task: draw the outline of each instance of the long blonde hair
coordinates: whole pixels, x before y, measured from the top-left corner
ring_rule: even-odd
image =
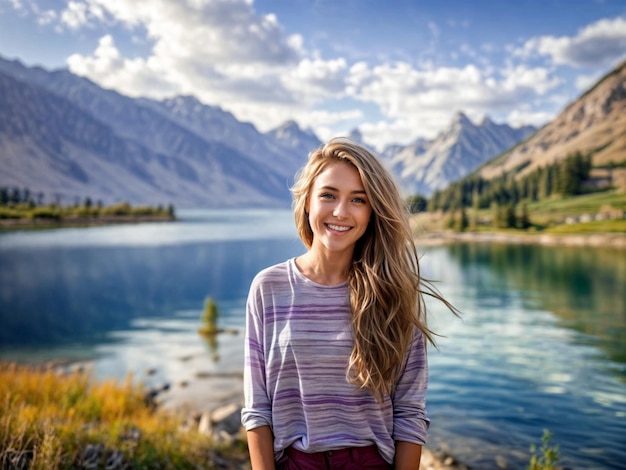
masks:
[[[348,380],[361,388],[368,389],[381,401],[386,394],[391,394],[401,373],[405,358],[414,336],[414,326],[421,331],[425,339],[434,345],[433,332],[428,328],[424,295],[432,296],[444,302],[452,311],[457,312],[429,282],[421,278],[417,250],[410,227],[407,207],[391,175],[370,151],[345,138],[335,138],[311,153],[307,163],[298,175],[292,190],[294,215],[298,234],[307,248],[312,248],[313,234],[305,209],[310,192],[316,177],[332,162],[340,161],[349,163],[358,171],[365,191],[373,210],[368,228],[355,247],[352,263],[346,272],[350,295],[354,344],[347,371]]]

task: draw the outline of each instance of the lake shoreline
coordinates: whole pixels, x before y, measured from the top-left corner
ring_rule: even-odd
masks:
[[[434,246],[455,243],[491,243],[514,244],[537,244],[549,246],[558,246],[597,247],[621,249],[626,249],[626,233],[600,233],[578,234],[558,234],[499,232],[465,232],[443,231],[441,232],[427,232],[416,234],[415,239],[418,246]]]
[[[163,216],[149,215],[151,216],[131,215],[125,215],[121,216],[80,217],[71,217],[54,220],[56,219],[39,218],[31,219],[27,218],[11,219],[0,219],[0,231],[9,232],[7,231],[28,230],[68,228],[96,227],[111,225],[131,224],[155,222],[174,222],[179,219],[167,215]]]

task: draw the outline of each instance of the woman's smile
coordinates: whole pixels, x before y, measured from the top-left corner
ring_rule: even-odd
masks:
[[[347,226],[338,225],[332,224],[325,224],[327,227],[334,231],[343,232],[345,232],[351,229],[353,227]]]

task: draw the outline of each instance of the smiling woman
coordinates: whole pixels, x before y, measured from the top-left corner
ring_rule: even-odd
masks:
[[[417,255],[408,221],[408,211],[391,176],[372,153],[347,139],[335,139],[311,153],[293,188],[295,220],[299,235],[307,249],[307,253],[261,271],[252,282],[247,304],[244,376],[246,401],[241,420],[247,430],[253,469],[336,468],[418,469],[429,423],[425,410],[427,380],[426,343],[433,338],[427,326],[423,294],[432,295],[454,310],[420,275]]]

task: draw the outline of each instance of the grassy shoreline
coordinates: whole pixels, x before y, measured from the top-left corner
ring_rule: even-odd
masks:
[[[88,374],[79,370],[67,374],[55,367],[18,365],[13,363],[0,363],[0,381],[3,385],[0,391],[0,468],[49,469],[80,468],[152,468],[179,469],[244,468],[248,460],[245,442],[238,438],[232,446],[219,445],[200,432],[197,427],[186,425],[187,416],[180,413],[158,409],[141,385],[133,383],[130,377],[122,384],[111,380],[95,383]]]
[[[56,204],[42,205],[35,205],[32,200],[26,203],[11,203],[0,205],[0,230],[4,231],[17,230],[43,229],[73,227],[82,227],[145,222],[161,222],[177,220],[174,206],[170,204],[167,208],[160,206],[155,207],[147,206],[131,206],[127,201],[107,206],[99,205],[95,206],[88,200],[84,205],[66,206],[60,206]]]

